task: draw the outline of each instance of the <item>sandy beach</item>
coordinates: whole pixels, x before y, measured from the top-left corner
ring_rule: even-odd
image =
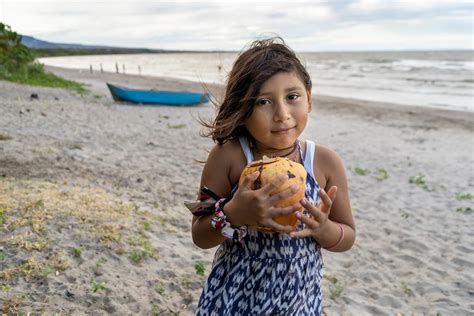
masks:
[[[203,91],[203,84],[169,78],[157,78],[107,73],[103,74],[49,67],[55,74],[86,84],[90,92],[84,95],[66,90],[26,86],[0,80],[0,307],[4,313],[36,313],[70,315],[96,314],[133,315],[193,315],[216,249],[201,250],[191,240],[191,216],[182,201],[193,199],[198,189],[202,165],[196,160],[204,160],[213,144],[211,140],[201,137],[198,118],[212,116],[214,110],[211,103],[195,107],[139,106],[114,103],[104,82],[136,87],[176,90]],[[474,232],[473,113],[449,111],[344,99],[316,95],[315,105],[303,137],[334,148],[342,157],[347,171],[352,205],[357,228],[357,240],[352,250],[344,253],[323,252],[325,265],[323,315],[474,315]],[[208,89],[218,98],[222,92],[222,86],[208,85]]]

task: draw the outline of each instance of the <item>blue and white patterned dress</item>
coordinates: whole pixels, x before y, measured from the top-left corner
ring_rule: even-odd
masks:
[[[320,286],[323,265],[320,247],[312,237],[298,238],[291,238],[285,234],[266,232],[250,229],[245,237],[242,244],[227,240],[221,244],[216,252],[211,273],[208,278],[200,298],[196,314],[202,315],[321,315],[322,295]],[[307,179],[305,196],[307,200],[314,204],[319,203],[319,186],[313,173],[313,161],[315,149],[315,143],[307,141],[306,156],[301,160],[308,174]],[[253,155],[245,138],[239,138],[248,163],[253,162]]]

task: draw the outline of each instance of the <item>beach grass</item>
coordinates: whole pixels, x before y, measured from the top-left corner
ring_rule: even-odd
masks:
[[[473,200],[474,198],[474,194],[467,192],[460,192],[456,193],[456,199],[459,200]]]
[[[423,189],[424,190],[429,192],[435,190],[431,188],[430,188],[426,182],[425,177],[422,173],[412,176],[409,179],[409,183],[412,184],[413,184]]]
[[[52,276],[58,276],[64,271],[78,268],[77,264],[86,258],[85,253],[93,247],[99,251],[112,251],[123,248],[124,252],[114,251],[119,255],[127,253],[133,263],[140,263],[149,258],[158,259],[159,253],[151,244],[148,233],[152,228],[153,223],[134,203],[126,202],[102,189],[72,187],[45,181],[31,180],[18,180],[5,178],[0,184],[0,227],[2,234],[0,241],[0,259],[3,267],[0,271],[0,282],[3,292],[17,292],[16,285],[20,277],[29,283],[41,283],[47,281]],[[2,311],[19,313],[23,311],[23,302],[14,299],[9,293],[11,300],[3,302]],[[89,287],[90,293],[99,294],[108,289],[107,284],[92,277]],[[80,235],[80,240],[69,245],[58,243],[58,238],[66,238],[64,234]],[[99,268],[108,263],[107,259],[101,256],[96,260],[95,267]],[[140,216],[135,222],[134,215]],[[128,244],[121,241],[128,240]],[[11,252],[17,255],[10,256]]]
[[[473,209],[469,207],[460,207],[456,209],[457,212],[465,214],[470,214],[474,212],[474,209]]]
[[[11,136],[5,133],[0,133],[0,141],[2,141],[11,140],[12,138]]]
[[[107,287],[105,283],[103,282],[99,282],[94,278],[92,278],[91,281],[91,291],[94,293],[102,291],[107,289]]]
[[[16,296],[11,296],[4,301],[1,307],[1,310],[4,315],[19,315],[20,310],[20,306],[23,300],[23,299]]]
[[[38,63],[34,63],[16,71],[0,71],[0,79],[28,85],[38,86],[67,89],[75,91],[82,95],[88,91],[84,84],[62,78],[52,73],[45,71],[44,66]]]
[[[171,129],[178,129],[185,128],[186,126],[186,124],[167,124],[167,127]]]
[[[203,262],[201,261],[197,261],[195,264],[195,268],[196,274],[201,275],[199,276],[204,276],[205,274],[205,266]]]
[[[389,174],[387,170],[383,168],[379,168],[377,169],[378,177],[377,175],[377,180],[381,181],[385,180],[389,178]]]

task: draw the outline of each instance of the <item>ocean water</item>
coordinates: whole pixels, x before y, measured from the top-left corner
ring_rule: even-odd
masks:
[[[474,111],[474,51],[417,51],[415,52],[350,52],[328,53],[302,53],[298,54],[310,73],[313,83],[313,93],[332,96],[419,106],[442,108],[460,111]],[[83,56],[40,58],[40,62],[47,65],[70,68],[89,69],[91,64],[95,71],[116,72],[116,64],[120,73],[173,77],[202,82],[224,83],[238,53],[167,53],[165,54],[117,55]]]

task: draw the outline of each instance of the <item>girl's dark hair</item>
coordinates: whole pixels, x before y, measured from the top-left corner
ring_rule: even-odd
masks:
[[[255,102],[263,83],[278,72],[295,72],[300,78],[304,84],[307,91],[311,91],[311,80],[308,73],[292,49],[287,46],[281,37],[269,38],[271,39],[257,40],[252,42],[249,48],[241,52],[233,65],[232,69],[229,74],[223,101],[218,107],[217,115],[214,120],[209,123],[202,122],[204,126],[208,128],[209,132],[203,135],[210,137],[219,144],[223,144],[229,140],[242,136],[249,136],[244,124],[251,115],[253,111]]]

